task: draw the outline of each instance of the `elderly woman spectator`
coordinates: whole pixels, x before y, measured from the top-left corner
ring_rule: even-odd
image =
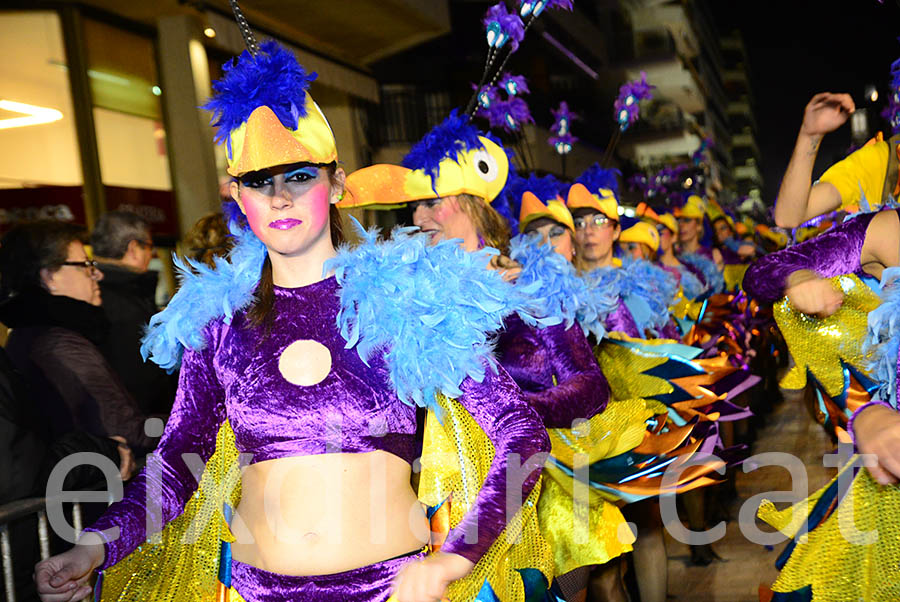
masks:
[[[0,244],[0,320],[12,329],[6,348],[12,360],[27,380],[52,437],[57,438],[76,430],[116,439],[141,454],[155,447],[156,438],[147,435],[144,428],[145,416],[98,349],[109,329],[109,324],[100,306],[101,296],[98,283],[102,276],[85,252],[83,233],[77,226],[53,221],[40,221],[15,227],[4,236]]]

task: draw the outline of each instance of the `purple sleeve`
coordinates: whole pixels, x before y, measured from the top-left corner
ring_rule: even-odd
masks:
[[[644,333],[639,332],[638,328],[635,321],[623,300],[620,297],[617,309],[609,314],[605,321],[605,327],[608,332],[620,332],[634,338],[644,338]]]
[[[148,457],[148,465],[128,485],[122,500],[111,505],[98,521],[85,531],[98,532],[105,541],[105,559],[101,570],[112,566],[127,556],[147,539],[148,522],[157,531],[182,513],[185,505],[197,487],[200,475],[194,475],[183,458],[184,454],[196,454],[204,464],[214,452],[218,430],[225,418],[224,393],[212,365],[213,353],[209,346],[202,352],[185,351],[179,377],[179,384],[172,412],[156,451]],[[118,527],[118,537],[108,537],[100,532]]]
[[[867,229],[875,213],[869,213],[860,215],[832,228],[819,236],[788,248],[762,257],[749,267],[744,277],[743,288],[752,297],[763,303],[774,303],[783,296],[788,276],[798,270],[811,270],[824,278],[859,272],[860,268],[860,257]]]
[[[526,464],[533,455],[551,450],[549,438],[539,417],[523,398],[520,390],[502,367],[498,366],[496,375],[489,368],[481,384],[467,378],[461,386],[463,395],[457,399],[471,415],[493,444],[495,455],[473,506],[455,529],[451,530],[441,551],[461,555],[476,564],[508,524],[507,505],[508,491],[513,494],[508,498],[523,501],[535,486],[543,465],[543,460],[523,479],[515,478],[508,482],[508,466],[512,455],[518,456],[514,461],[516,467]],[[520,474],[525,470],[511,470],[512,475]]]
[[[610,391],[605,377],[601,371],[586,337],[577,325],[566,329],[562,325],[542,329],[540,333],[546,344],[552,372],[557,381],[557,385],[540,391],[524,393],[526,399],[538,411],[546,428],[570,428],[576,419],[585,419],[602,412],[608,403]]]

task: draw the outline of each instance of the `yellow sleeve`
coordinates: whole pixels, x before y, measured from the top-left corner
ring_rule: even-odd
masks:
[[[822,176],[819,181],[828,182],[835,186],[839,192],[841,199],[841,209],[860,204],[863,194],[872,210],[881,205],[883,187],[888,165],[889,146],[887,141],[879,141],[860,148],[844,159],[830,167]]]

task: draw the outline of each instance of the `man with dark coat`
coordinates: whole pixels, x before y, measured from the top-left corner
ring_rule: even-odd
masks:
[[[145,220],[131,212],[115,211],[106,213],[98,220],[90,239],[94,256],[104,276],[100,283],[103,307],[111,326],[109,336],[101,346],[101,350],[128,390],[145,413],[169,413],[177,385],[176,379],[151,362],[144,362],[140,354],[140,342],[145,326],[158,309],[155,303],[157,272],[147,269],[155,253],[149,226]]]

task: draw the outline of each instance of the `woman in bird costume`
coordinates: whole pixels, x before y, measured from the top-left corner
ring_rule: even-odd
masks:
[[[430,245],[427,237],[400,230],[386,243],[362,231],[363,244],[352,250],[342,245],[336,204],[344,191],[333,135],[323,114],[306,91],[311,79],[289,51],[272,42],[252,43],[218,81],[210,105],[234,180],[230,188],[242,214],[230,225],[238,241],[227,262],[219,259],[214,270],[201,265],[182,266],[182,286],[167,308],[151,321],[142,352],[164,367],[180,366],[180,384],[173,411],[159,445],[145,469],[71,551],[42,562],[35,568],[40,591],[57,599],[81,599],[93,569],[100,570],[94,597],[104,600],[387,600],[393,591],[397,600],[524,600],[544,591],[551,575],[549,549],[537,533],[535,514],[539,472],[506,470],[511,457],[526,460],[549,449],[546,430],[513,381],[492,358],[487,338],[510,312],[524,309],[530,302],[496,272],[485,269],[489,253],[465,253],[454,243]],[[441,499],[425,508],[410,485],[411,468],[422,451],[419,497],[439,480]],[[424,427],[418,426],[416,407],[428,409]],[[452,508],[440,515],[440,503],[452,498]],[[507,508],[509,498],[521,501],[521,507]]]
[[[900,596],[900,580],[896,579],[898,489],[897,446],[900,418],[897,413],[897,353],[900,337],[896,325],[898,295],[897,242],[900,238],[900,221],[896,210],[860,214],[814,238],[764,257],[748,269],[742,286],[759,301],[775,303],[775,311],[798,366],[817,381],[816,390],[825,412],[834,419],[839,441],[852,441],[859,454],[874,454],[876,462],[864,464],[860,456],[853,456],[830,483],[790,509],[777,511],[772,503],[763,501],[758,515],[792,539],[775,564],[782,571],[773,586],[772,600],[894,600]],[[862,281],[871,277],[881,279],[880,298]]]

